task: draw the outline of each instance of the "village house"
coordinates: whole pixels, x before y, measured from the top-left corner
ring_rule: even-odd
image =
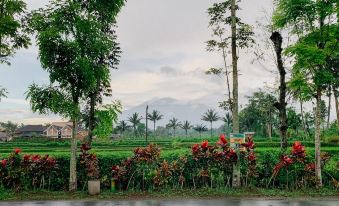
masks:
[[[16,136],[25,137],[39,137],[44,136],[44,132],[46,128],[45,126],[41,125],[26,125],[16,130],[16,133],[15,131]]]
[[[44,132],[45,136],[51,138],[71,138],[72,136],[72,122],[54,122],[46,128]]]

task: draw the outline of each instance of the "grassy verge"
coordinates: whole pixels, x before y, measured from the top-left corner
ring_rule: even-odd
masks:
[[[116,192],[116,193],[105,191],[101,194],[97,196],[90,196],[85,192],[75,192],[77,193],[61,192],[38,191],[32,192],[24,192],[16,193],[4,190],[0,191],[0,201],[38,200],[134,200],[157,199],[218,199],[222,198],[231,199],[284,199],[307,199],[311,198],[316,199],[324,199],[339,200],[339,191],[331,189],[325,188],[318,190],[309,189],[305,190],[296,190],[292,191],[273,189],[261,189],[255,188],[251,189],[247,188],[243,189],[231,189],[228,188],[224,189],[207,189],[185,190],[169,190],[154,192],[135,192],[131,191],[127,192]]]

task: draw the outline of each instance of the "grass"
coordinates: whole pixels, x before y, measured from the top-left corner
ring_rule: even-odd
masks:
[[[146,192],[139,191],[117,192],[103,191],[99,196],[90,196],[85,192],[78,192],[72,193],[61,191],[63,192],[37,191],[26,191],[18,193],[4,190],[0,190],[0,201],[7,201],[30,200],[130,200],[163,199],[217,199],[221,198],[238,199],[251,199],[255,198],[278,199],[288,199],[292,198],[301,199],[307,199],[311,198],[322,199],[339,199],[339,195],[338,191],[332,189],[326,188],[319,190],[314,190],[310,189],[304,190],[297,190],[291,191],[275,189],[261,189],[253,188],[231,189],[229,188],[217,189],[201,188],[203,189],[185,190],[177,189],[169,190]]]

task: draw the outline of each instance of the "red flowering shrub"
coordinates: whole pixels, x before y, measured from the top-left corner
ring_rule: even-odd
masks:
[[[306,156],[305,150],[303,145],[302,145],[300,141],[296,141],[292,146],[292,155],[297,158],[305,158]]]
[[[87,152],[92,148],[87,144],[82,144],[81,147],[80,160],[80,164],[84,169],[86,173],[87,179],[93,180],[97,180],[99,177],[99,168],[97,156],[95,154]]]

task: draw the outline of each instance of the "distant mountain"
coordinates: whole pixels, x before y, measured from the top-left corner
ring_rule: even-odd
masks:
[[[171,98],[157,98],[143,103],[137,106],[128,109],[123,112],[120,118],[122,120],[127,120],[129,116],[130,116],[135,112],[139,113],[143,117],[145,117],[146,107],[149,104],[149,112],[156,110],[160,111],[164,115],[164,119],[157,122],[157,126],[164,126],[168,123],[169,119],[173,118],[173,117],[177,118],[182,122],[186,120],[190,121],[193,125],[203,123],[209,127],[209,124],[201,120],[202,114],[212,107],[210,107],[204,104],[197,103],[191,102],[184,102]],[[222,110],[215,108],[219,115],[219,116],[223,116]],[[220,121],[215,123],[213,127],[221,126],[222,122]]]

